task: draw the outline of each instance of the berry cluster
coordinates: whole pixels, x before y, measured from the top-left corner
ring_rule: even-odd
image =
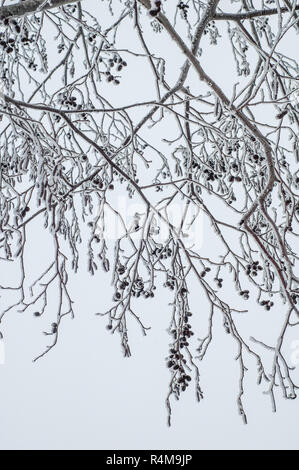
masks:
[[[230,175],[228,179],[228,181],[232,183],[235,182],[241,182],[242,180],[242,178],[238,176],[236,176]]]
[[[58,103],[65,106],[69,109],[70,108],[77,108],[77,98],[74,96],[68,96],[70,95],[66,92],[63,92],[58,94]]]
[[[95,34],[89,34],[88,39],[89,43],[93,44],[95,41],[97,35]]]
[[[9,168],[9,167],[8,163],[4,162],[2,162],[1,165],[1,171],[5,172],[6,173]]]
[[[180,348],[182,348],[189,345],[188,339],[190,339],[194,334],[189,323],[185,322],[184,327],[182,332],[183,336],[180,339]]]
[[[142,278],[141,277],[137,277],[133,284],[132,291],[132,295],[137,297],[138,298],[142,294],[145,298],[154,297],[154,292],[149,290],[145,290],[144,287],[144,282]],[[152,288],[155,289],[155,287]]]
[[[186,295],[188,291],[186,287],[182,287],[180,290],[180,294],[181,296],[185,296]]]
[[[100,189],[103,189],[104,185],[104,184],[101,178],[97,176],[92,180],[92,181],[94,185]]]
[[[15,19],[11,19],[10,21],[9,19],[9,26],[16,32],[14,33],[20,34],[21,30],[20,26],[16,20]]]
[[[195,169],[200,169],[201,167],[201,165],[197,162],[193,160],[192,163],[192,168]],[[186,165],[187,167],[187,162]]]
[[[267,17],[264,21],[263,19],[262,25],[259,26],[260,31],[265,32],[267,28],[268,24],[268,19]]]
[[[231,163],[230,166],[233,171],[238,172],[239,170],[239,166],[237,162],[235,161]]]
[[[161,9],[161,1],[159,0],[151,0],[151,8],[149,12],[150,15],[154,17],[158,15],[160,13]]]
[[[174,291],[175,285],[176,278],[173,275],[167,274],[167,279],[165,283],[164,284],[165,287],[169,287],[172,291],[173,289]]]
[[[46,332],[43,333],[46,335],[53,335],[57,333],[58,329],[58,324],[54,322],[51,325],[51,331],[50,333]],[[41,315],[37,315],[36,314],[34,315],[39,316]],[[38,313],[40,312],[35,312]]]
[[[108,70],[105,72],[107,81],[109,82],[113,82],[115,84],[119,86],[120,82],[117,76],[116,76],[111,73],[111,69],[115,67],[116,71],[119,72],[123,69],[122,68],[127,66],[127,62],[123,60],[120,56],[116,55],[115,54],[113,58],[108,60]]]
[[[219,35],[216,25],[214,20],[210,22],[204,30],[204,33],[205,35],[209,33],[210,37],[210,43],[216,45],[217,43],[217,38]]]
[[[255,153],[252,156],[252,158],[254,162],[255,163],[260,165],[264,160],[264,157]]]
[[[116,85],[119,85],[120,83],[120,82],[115,76],[110,73],[110,71],[108,71],[106,72],[107,82],[112,82]]]
[[[59,54],[64,51],[65,48],[65,44],[62,43],[58,45],[57,48]]]
[[[167,365],[168,368],[173,368],[173,370],[179,370],[180,368],[180,366],[177,362],[177,361],[182,360],[182,362],[186,363],[186,361],[187,360],[183,359],[183,355],[179,353],[179,352],[172,348],[171,350],[170,348],[170,354],[168,358],[166,359],[168,360]]]
[[[122,295],[121,293],[117,291],[114,295],[113,298],[114,301],[117,301],[121,299]]]
[[[286,114],[287,116],[288,111],[289,110],[285,109],[283,110],[279,113],[276,115],[277,120],[278,119],[282,119]]]
[[[176,341],[176,342],[180,349],[182,349],[187,346],[189,346],[189,344],[188,339],[195,334],[192,332],[191,326],[188,322],[189,317],[192,316],[192,312],[187,312],[184,317],[184,324],[182,328],[175,329],[171,330],[171,333]]]
[[[132,292],[133,296],[139,297],[140,295],[144,293],[144,283],[142,278],[141,277],[137,277],[134,282]]]
[[[167,366],[168,368],[173,370],[175,373],[179,373],[179,375],[176,382],[178,387],[180,391],[185,391],[191,381],[191,377],[187,374],[185,372],[184,365],[186,364],[186,360],[184,358],[182,354],[181,354],[173,348],[171,348],[169,357],[167,360]]]
[[[37,70],[37,64],[32,60],[30,60],[28,64],[29,69],[31,69],[35,71]]]
[[[154,249],[152,253],[153,255],[162,259],[166,259],[172,255],[172,249],[170,248],[169,247],[165,249],[161,247],[159,249],[158,247]]]
[[[182,1],[181,0],[177,6],[179,10],[181,10],[182,13],[185,20],[187,19],[187,15],[189,7],[190,6]]]
[[[2,32],[0,34],[0,46],[7,52],[5,53],[11,54],[14,50],[18,50],[17,43],[18,45],[18,38],[22,45],[27,45],[30,43],[34,42],[34,37],[30,37],[25,25],[22,29],[22,34],[20,38],[16,37],[18,36],[7,38],[6,34]],[[12,32],[18,35],[21,33],[21,28],[17,21],[12,19],[13,20],[8,20],[4,20],[4,24],[9,26]]]
[[[27,205],[23,210],[22,208],[21,215],[22,218],[26,216],[25,215],[30,211],[30,209]]]
[[[33,37],[29,37],[28,32],[28,31],[25,26],[23,29],[23,36],[21,38],[21,43],[24,45],[29,45],[29,43],[33,43],[34,42],[34,38]]]
[[[259,269],[259,271],[263,270],[262,266],[260,265],[258,261],[256,261],[254,262],[246,265],[246,274],[248,275],[257,276],[258,272]]]
[[[212,170],[208,169],[205,169],[204,172],[207,176],[206,180],[209,181],[214,181],[218,179],[218,175]]]
[[[120,264],[119,265],[117,269],[117,272],[121,275],[123,275],[125,273],[126,269],[126,267]]]
[[[116,67],[117,72],[118,71],[121,71],[123,67],[125,67],[127,66],[127,62],[123,60],[120,56],[114,55],[113,59],[109,59],[108,61],[108,65],[110,69],[114,67]]]
[[[132,287],[132,295],[139,298],[142,294],[145,298],[154,297],[154,293],[153,290],[157,289],[154,285],[151,290],[146,290],[144,287],[144,281],[139,275],[135,280]],[[130,284],[126,277],[126,279],[119,279],[116,282],[117,290],[114,296],[114,300],[120,300],[122,296],[120,292],[128,288]],[[118,264],[116,271],[120,277],[126,273],[126,268],[123,264]]]
[[[244,298],[242,299],[248,300],[249,298],[249,290],[241,290],[239,294]]]
[[[262,300],[260,303],[261,306],[264,306],[267,311],[269,311],[274,304],[272,301],[266,300]]]
[[[214,280],[216,281],[218,288],[222,288],[223,280],[222,278],[215,277]]]
[[[13,52],[14,48],[15,40],[12,38],[10,38],[6,40],[2,39],[0,41],[0,46],[9,54]],[[3,34],[2,35],[3,37]]]
[[[234,142],[232,143],[228,146],[227,151],[228,155],[231,155],[233,151],[234,152],[237,152],[240,147],[240,143],[238,142]]]
[[[207,273],[211,271],[212,270],[208,267],[205,267],[203,271],[202,271],[200,275],[201,277],[205,277]]]
[[[121,290],[125,290],[127,286],[128,287],[129,286],[129,282],[126,280],[122,280],[124,281],[120,281],[119,288]]]

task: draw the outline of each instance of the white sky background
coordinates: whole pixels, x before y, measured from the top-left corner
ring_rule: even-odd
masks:
[[[76,320],[66,319],[62,324],[59,343],[44,359],[32,365],[32,360],[48,343],[42,332],[51,322],[50,315],[46,320],[33,318],[31,310],[22,315],[12,312],[4,325],[6,363],[0,366],[0,449],[231,449],[264,449],[299,449],[299,403],[278,399],[278,413],[272,414],[270,399],[256,385],[253,360],[248,360],[253,369],[246,379],[247,391],[244,401],[249,421],[245,427],[237,411],[239,365],[234,359],[237,352],[236,345],[230,336],[224,334],[221,315],[215,315],[215,334],[213,343],[205,361],[200,364],[201,382],[205,398],[200,404],[196,403],[192,386],[182,397],[179,403],[173,403],[173,425],[169,429],[166,424],[167,414],[165,404],[169,375],[164,359],[168,352],[169,335],[166,331],[170,317],[169,303],[171,299],[167,292],[160,291],[158,298],[140,303],[144,321],[153,327],[145,338],[132,322],[130,337],[133,355],[130,359],[123,359],[117,333],[113,336],[105,329],[106,319],[95,317],[94,312],[103,311],[110,305],[113,291],[109,284],[109,276],[99,270],[93,279],[88,275],[83,261],[79,274],[71,279],[71,290],[75,306]],[[155,91],[149,66],[142,58],[136,70],[137,62],[127,56],[128,67],[123,73],[124,80],[120,87],[103,85],[103,93],[115,105],[155,99]],[[233,65],[230,45],[227,40],[216,46],[208,46],[208,38],[202,38],[202,65],[230,97],[232,90],[232,84],[240,79],[232,76]],[[249,325],[251,335],[272,341],[279,326],[280,306],[269,312],[257,307],[253,297],[246,305],[251,315],[239,317],[238,326],[246,332]],[[39,230],[40,219],[33,223],[27,251],[27,261],[31,266],[32,279],[51,253],[51,243],[46,233]],[[171,84],[175,83],[184,60],[165,35],[151,33],[150,49],[159,56],[169,58],[165,79]],[[207,306],[197,294],[197,285],[194,281],[194,292],[191,302],[195,332],[205,327],[203,312]],[[126,21],[118,33],[127,43],[127,47],[138,51],[140,47],[131,23]],[[298,58],[298,36],[291,32],[281,43],[281,47],[289,56]],[[150,130],[143,129],[144,136],[161,139],[161,132],[171,138],[172,128],[158,127]],[[203,226],[203,248],[207,253],[218,248],[211,241],[209,227]],[[103,16],[102,2],[85,0],[83,7]],[[196,75],[191,73],[189,81],[200,94],[207,90],[198,80]],[[234,4],[227,0],[221,0],[220,7],[225,11],[233,11]],[[299,339],[298,331],[286,341],[286,347],[292,355],[292,341]],[[142,111],[136,110],[131,115],[136,123]],[[235,301],[236,295],[228,290],[226,299]],[[6,270],[4,274],[6,281],[15,275]],[[273,121],[273,108],[269,113],[269,121]],[[299,381],[299,368],[293,377]],[[261,2],[256,1],[257,9]]]

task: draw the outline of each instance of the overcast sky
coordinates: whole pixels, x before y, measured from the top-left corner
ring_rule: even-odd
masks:
[[[95,316],[95,312],[102,311],[110,304],[113,293],[107,275],[99,270],[93,279],[86,272],[86,266],[83,261],[78,274],[70,279],[76,317],[74,321],[67,319],[63,322],[58,345],[44,358],[33,365],[32,360],[48,343],[42,332],[50,320],[35,319],[30,311],[23,314],[12,312],[5,322],[5,362],[0,367],[0,449],[271,449],[299,449],[299,404],[279,398],[277,414],[272,413],[269,396],[262,393],[266,389],[256,386],[256,373],[249,373],[246,382],[247,391],[244,401],[249,423],[246,427],[238,414],[237,403],[239,366],[235,360],[237,349],[231,338],[223,332],[221,315],[215,317],[215,337],[207,358],[201,365],[201,383],[205,397],[201,403],[196,403],[192,386],[179,402],[173,404],[173,425],[168,429],[165,402],[169,377],[165,364],[168,348],[169,303],[171,299],[166,292],[142,305],[143,319],[152,326],[146,338],[132,323],[130,338],[133,356],[129,359],[123,358],[117,334],[113,336],[105,329],[106,319]],[[126,78],[126,86],[105,91],[111,102],[120,105],[154,98],[154,87],[146,67],[140,66],[134,70],[131,57]],[[216,80],[220,78],[225,91],[230,95],[234,79],[230,75],[232,61],[230,45],[224,41],[221,46],[208,48],[202,57],[202,63]],[[37,219],[32,226],[26,254],[32,279],[51,254],[52,245],[47,233],[39,230],[41,219]],[[262,332],[274,341],[277,326],[275,318],[257,310],[255,301],[251,299],[248,308],[253,312],[250,318],[241,318],[237,320],[241,329],[253,323],[257,337]],[[151,47],[162,57],[172,57],[166,75],[170,83],[177,78],[183,59],[169,40],[153,33]],[[201,323],[200,315],[206,307],[204,300],[197,295],[197,285],[195,281],[191,308],[199,314],[194,320],[195,326]],[[125,22],[120,31],[125,37],[124,47],[139,48],[130,22]],[[280,44],[290,56],[298,58],[298,37],[293,33]],[[100,2],[85,0],[83,6],[98,15],[105,21]],[[299,336],[297,332],[287,338],[286,349],[289,359]],[[203,221],[202,244],[207,251],[214,249]],[[15,279],[16,272],[7,270],[0,275],[0,284]],[[223,10],[230,11],[234,8],[228,0],[219,2]],[[202,88],[195,75],[191,75],[196,90]],[[155,135],[155,131],[145,130],[144,136]],[[299,381],[298,365],[293,379]],[[138,84],[130,76],[138,73]]]

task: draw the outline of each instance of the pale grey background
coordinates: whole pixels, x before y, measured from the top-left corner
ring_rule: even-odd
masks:
[[[143,337],[132,323],[130,338],[133,355],[130,359],[123,359],[118,336],[111,336],[105,328],[106,320],[95,316],[94,312],[104,310],[111,303],[112,291],[109,287],[109,277],[100,271],[93,279],[87,274],[84,262],[81,271],[71,282],[76,316],[74,321],[67,319],[62,324],[59,344],[49,355],[36,364],[31,361],[49,342],[41,333],[51,322],[51,314],[45,319],[32,318],[32,310],[22,314],[14,312],[7,317],[4,328],[6,361],[0,368],[0,449],[299,449],[299,403],[278,399],[278,412],[273,415],[269,398],[256,385],[255,373],[248,373],[245,403],[249,421],[247,426],[243,425],[237,410],[236,399],[238,391],[238,364],[234,360],[237,350],[231,337],[224,334],[221,315],[215,316],[215,338],[205,362],[201,364],[201,384],[206,398],[197,405],[191,386],[179,403],[173,403],[173,427],[167,428],[165,403],[169,374],[165,366],[169,337],[166,331],[171,313],[167,305],[171,300],[167,293],[160,292],[158,298],[139,304],[146,323],[153,326],[147,337]],[[219,78],[229,94],[232,81],[230,74],[231,55],[229,46],[221,45],[221,61],[212,47],[202,60],[215,79]],[[51,240],[38,230],[41,218],[33,224],[31,244],[28,248],[27,262],[31,264],[31,277],[42,266],[51,250]],[[275,319],[279,314],[280,305],[270,314],[258,308],[252,299],[249,320],[242,316],[238,322],[245,327],[250,319],[255,322],[255,335],[260,338],[267,333],[270,342],[276,331]],[[146,68],[139,67],[140,88],[133,87],[137,99],[151,99],[153,95],[147,84],[152,83]],[[195,282],[192,303],[194,327],[199,326],[206,307],[197,293],[197,286]],[[173,50],[173,45],[157,38],[154,46],[163,56]],[[289,48],[289,55],[298,56],[296,45],[299,36],[292,35],[285,47]],[[111,99],[112,103],[128,103],[129,97],[114,89]],[[16,278],[16,272],[9,273],[7,265],[1,275],[1,281]],[[216,249],[204,232],[204,241],[207,251]],[[233,8],[229,1],[222,1],[221,5],[227,12]],[[291,338],[286,341],[287,358],[291,351]],[[179,70],[175,67],[172,73],[177,77]],[[247,361],[254,370],[254,364],[251,359]],[[298,367],[294,372],[299,382]],[[299,339],[298,331],[292,339]],[[133,33],[128,31],[128,42]]]

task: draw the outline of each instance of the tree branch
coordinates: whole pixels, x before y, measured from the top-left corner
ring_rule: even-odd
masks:
[[[272,190],[276,179],[271,146],[268,141],[260,131],[256,125],[251,122],[241,110],[236,108],[218,85],[203,69],[198,60],[166,17],[160,12],[157,16],[157,20],[161,23],[171,38],[177,45],[181,51],[188,59],[196,71],[199,77],[218,97],[222,102],[242,123],[246,127],[250,134],[254,136],[260,143],[264,151],[266,159],[268,172],[268,180],[260,194],[252,204],[250,208],[240,222],[240,225],[244,225],[245,229],[250,233],[257,242],[260,248],[269,259],[267,251],[249,226],[248,222],[258,207],[260,207],[264,216],[272,226],[279,245],[293,277],[292,269],[285,250],[279,231],[274,222],[264,208],[265,202],[268,195]],[[286,296],[291,307],[299,316],[299,312],[295,305],[287,288],[286,282],[278,266],[272,258],[271,261],[276,270]],[[139,0],[148,10],[150,5],[148,0]]]
[[[215,15],[213,19],[216,20],[231,20],[236,21],[238,20],[249,19],[257,17],[273,15],[278,14],[278,10],[275,8],[270,9],[256,10],[246,12],[236,13],[221,13],[215,14]],[[281,14],[282,13],[286,13],[291,11],[286,7],[284,7],[280,9]],[[299,5],[295,7],[295,10],[299,10]]]
[[[46,3],[45,0],[27,0],[13,4],[0,7],[0,19],[2,20],[10,18],[25,16],[39,11],[43,11],[74,3],[78,3],[83,0],[50,0]],[[214,15],[213,20],[232,20],[234,21],[258,17],[278,14],[278,10],[275,8],[270,9],[256,10],[253,11],[237,13],[218,13]],[[141,0],[141,2],[148,10],[150,7],[150,2],[147,0]],[[286,13],[290,11],[287,7],[283,7],[280,11],[282,13]],[[299,5],[294,8],[299,11]]]
[[[81,0],[49,0],[46,3],[45,0],[25,0],[27,1],[17,3],[10,5],[0,7],[0,19],[2,20],[16,17],[20,17],[40,11],[48,10],[72,3],[77,3]]]

